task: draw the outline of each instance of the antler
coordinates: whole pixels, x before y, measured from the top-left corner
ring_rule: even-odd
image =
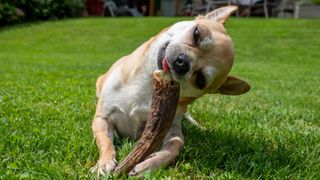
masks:
[[[148,120],[146,124],[145,128],[140,139],[134,148],[120,164],[115,171],[118,173],[128,173],[133,169],[135,165],[141,162],[147,158],[150,154],[154,152],[156,148],[160,146],[162,142],[170,128],[174,119],[175,114],[179,98],[180,85],[177,82],[173,81],[171,75],[160,70],[158,70],[153,73],[153,89],[151,109],[148,116]]]

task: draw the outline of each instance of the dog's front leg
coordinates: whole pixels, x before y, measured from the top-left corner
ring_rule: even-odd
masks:
[[[139,174],[144,171],[156,169],[160,167],[164,167],[168,165],[175,160],[175,159],[178,155],[184,143],[183,134],[182,136],[181,128],[181,124],[180,119],[176,119],[173,125],[170,129],[163,142],[163,144],[161,150],[152,154],[148,157],[142,162],[136,165],[133,170],[129,173],[129,175],[134,176]]]
[[[103,117],[101,111],[101,101],[99,101],[97,107],[95,116],[92,125],[93,134],[96,140],[96,143],[99,149],[99,159],[96,166],[92,168],[92,172],[98,171],[98,174],[105,175],[105,172],[109,173],[115,169],[117,163],[115,158],[116,154],[113,144],[113,129],[112,125],[108,122],[108,119]]]

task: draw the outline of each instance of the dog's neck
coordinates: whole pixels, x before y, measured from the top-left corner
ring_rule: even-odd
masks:
[[[156,42],[158,41],[154,39],[156,38],[152,38],[148,41],[150,41],[149,47],[145,53],[144,58],[145,63],[147,64],[152,72],[158,69],[159,69],[157,64],[158,56],[158,55],[160,44]]]

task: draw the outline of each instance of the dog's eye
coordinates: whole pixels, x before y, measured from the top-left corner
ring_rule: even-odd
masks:
[[[198,72],[196,75],[196,82],[195,82],[197,87],[200,89],[204,89],[206,85],[206,81],[204,76],[202,72]]]
[[[201,39],[200,32],[198,27],[196,27],[193,33],[194,43],[195,46],[198,46],[200,43]]]

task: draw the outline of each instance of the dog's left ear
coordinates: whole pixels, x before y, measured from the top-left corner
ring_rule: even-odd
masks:
[[[206,15],[205,14],[205,18],[213,20],[218,22],[222,24],[224,24],[227,20],[230,15],[238,9],[238,7],[236,6],[224,6],[226,7],[222,7],[215,10],[211,12]]]
[[[246,81],[239,79],[236,77],[232,76],[228,76],[224,83],[220,86],[216,92],[220,94],[227,95],[240,95],[245,93],[249,91],[250,90],[250,86]]]

